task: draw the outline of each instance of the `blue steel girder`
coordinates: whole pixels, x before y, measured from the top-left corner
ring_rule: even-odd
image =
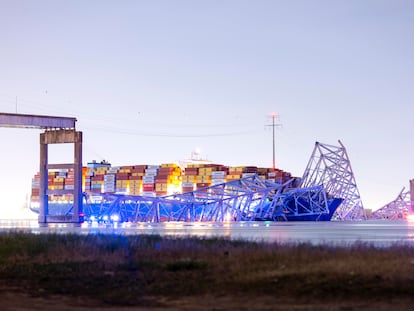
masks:
[[[102,198],[98,209],[93,209],[87,206],[87,211],[93,211],[98,214],[97,217],[101,218],[105,215],[109,217],[114,214],[118,214],[121,218],[139,222],[182,221],[213,221],[246,220],[245,215],[254,208],[258,208],[262,209],[268,197],[276,193],[280,192],[283,186],[288,187],[291,183],[289,182],[282,185],[268,181],[257,176],[253,175],[245,178],[196,190],[192,192],[161,197],[146,197],[129,195],[113,194],[101,194]],[[254,219],[253,215],[247,219]]]
[[[237,180],[200,189],[190,192],[161,197],[146,197],[130,195],[112,194],[103,194],[99,209],[95,209],[98,218],[102,218],[105,214],[109,219],[114,214],[119,215],[122,219],[137,222],[191,221],[217,222],[234,221],[252,221],[262,219],[274,220],[285,215],[318,215],[327,212],[326,194],[322,186],[318,186],[306,188],[297,188],[293,186],[295,179],[289,180],[283,184],[274,183],[255,175]]]
[[[325,190],[322,186],[314,186],[316,187],[304,188],[306,189],[300,188],[276,195],[271,202],[269,207],[266,212],[262,217],[266,219],[275,219],[279,217],[294,216],[320,215],[325,214],[329,214],[329,204]]]

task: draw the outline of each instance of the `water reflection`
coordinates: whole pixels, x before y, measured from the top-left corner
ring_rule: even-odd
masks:
[[[232,239],[239,239],[264,242],[295,243],[305,242],[315,244],[325,243],[347,245],[357,242],[366,242],[381,246],[385,246],[400,243],[414,245],[414,223],[402,220],[396,221],[325,222],[243,222],[209,223],[193,222],[137,223],[102,224],[96,222],[83,224],[78,226],[63,224],[51,224],[46,227],[40,227],[36,220],[0,220],[0,232],[28,232],[36,234],[45,233],[56,233],[95,234],[99,233],[108,234],[121,234],[125,235],[152,234],[182,237],[186,236],[209,237],[224,237]]]

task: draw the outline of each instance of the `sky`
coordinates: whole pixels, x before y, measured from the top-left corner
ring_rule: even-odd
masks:
[[[202,157],[228,166],[247,165],[271,167],[273,153],[271,123],[271,114],[276,112],[275,148],[276,166],[297,176],[302,176],[316,141],[337,146],[339,139],[346,147],[364,207],[375,210],[395,199],[403,187],[409,190],[409,180],[414,178],[412,119],[414,115],[414,2],[399,0],[295,0],[291,1],[265,0],[124,0],[120,1],[90,0],[0,0],[0,112],[76,117],[76,129],[83,132],[83,162],[107,160],[113,165],[156,164],[176,162],[189,157],[194,149],[199,148]],[[39,167],[39,130],[0,128],[0,218],[13,217],[22,211],[30,192],[31,180]],[[73,163],[73,144],[49,146],[49,163]]]

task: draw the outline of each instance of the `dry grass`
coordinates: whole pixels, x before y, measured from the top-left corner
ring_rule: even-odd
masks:
[[[281,301],[319,302],[349,300],[411,300],[414,295],[414,249],[408,246],[400,245],[384,248],[376,248],[368,244],[356,244],[346,247],[328,246],[313,246],[309,244],[292,244],[288,245],[233,241],[222,238],[205,239],[197,238],[163,238],[159,236],[82,235],[37,235],[15,233],[0,235],[0,288],[9,290],[13,288],[28,294],[43,297],[61,296],[89,298],[108,305],[138,305],[157,306],[155,297],[178,300],[187,297],[198,297],[207,295],[217,297],[275,297]]]

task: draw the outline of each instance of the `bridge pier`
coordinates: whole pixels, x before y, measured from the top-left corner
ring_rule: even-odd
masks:
[[[51,222],[70,223],[77,225],[83,221],[82,194],[82,132],[75,131],[76,118],[40,115],[5,113],[0,113],[0,127],[18,128],[42,129],[46,131],[40,135],[40,211],[38,221],[41,226],[44,226]],[[48,165],[48,144],[56,144],[58,143],[74,143],[74,163],[70,164],[62,164]],[[52,194],[65,194],[70,193],[74,195],[73,215],[68,216],[64,215],[55,216],[49,215],[48,196]],[[74,189],[48,190],[48,169],[74,169]]]
[[[38,220],[39,226],[45,226],[49,223],[71,223],[80,224],[83,220],[82,195],[82,132],[75,131],[74,129],[60,129],[58,130],[48,130],[41,134],[40,135],[40,166],[39,170],[40,174],[40,206]],[[74,190],[70,189],[52,190],[48,189],[48,173],[49,169],[74,169]],[[62,143],[74,143],[74,163],[66,164],[48,164],[48,144],[59,144]],[[70,215],[49,215],[48,197],[52,194],[60,195],[65,194],[73,194],[73,213]]]

